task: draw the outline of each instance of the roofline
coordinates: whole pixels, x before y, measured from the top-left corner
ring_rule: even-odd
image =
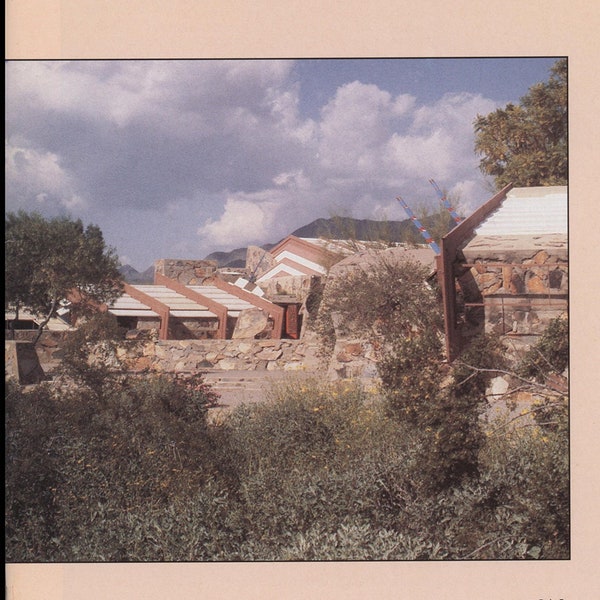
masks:
[[[325,274],[300,263],[289,258],[286,257],[279,261],[270,269],[261,276],[257,281],[265,281],[271,278],[267,277],[270,273],[280,267],[289,267],[296,270],[305,275],[310,275],[321,276]]]
[[[445,244],[447,249],[451,248],[456,250],[463,241],[472,234],[475,228],[492,212],[505,200],[508,193],[513,187],[512,182],[499,191],[491,198],[477,209],[468,217],[462,221],[442,238],[442,243]]]
[[[295,242],[299,244],[307,250],[320,257],[326,258],[329,256],[335,256],[335,252],[324,247],[313,243],[294,235],[289,235],[280,242],[273,248],[269,252],[275,259],[285,245],[291,242]]]

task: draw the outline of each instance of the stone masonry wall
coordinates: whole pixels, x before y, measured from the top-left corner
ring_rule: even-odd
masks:
[[[326,369],[318,357],[318,341],[310,338],[306,340],[276,339],[250,340],[169,340],[159,341],[155,339],[124,340],[117,345],[117,358],[133,371],[176,372],[193,372],[199,370],[274,370],[291,371],[300,370],[317,372]],[[42,368],[47,375],[51,375],[59,364],[62,356],[62,343],[65,333],[45,331],[35,348]],[[16,332],[29,335],[17,336],[22,340],[31,340],[36,332]]]
[[[203,280],[214,275],[217,269],[217,262],[209,260],[168,259],[160,259],[155,262],[155,272],[175,280],[185,285],[200,285]]]
[[[138,342],[124,342],[118,346],[117,358],[128,366],[132,371],[176,372],[192,372],[200,370],[282,370],[286,371],[303,370],[318,371],[320,366],[316,345],[299,340],[279,340],[275,339],[255,340],[173,340]]]
[[[485,308],[485,331],[498,335],[538,335],[542,333],[550,321],[562,315],[568,309],[568,263],[566,259],[542,249],[531,256],[503,263],[496,258],[479,258],[469,270],[481,294]]]

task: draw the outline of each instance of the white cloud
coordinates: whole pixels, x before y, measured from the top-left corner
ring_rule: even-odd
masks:
[[[224,211],[221,217],[217,220],[210,219],[198,230],[198,234],[203,238],[202,242],[204,246],[219,248],[232,248],[267,239],[272,232],[277,206],[275,201],[267,200],[257,202],[240,198],[228,198],[225,203]]]
[[[294,79],[292,61],[134,61],[16,62],[7,64],[7,129],[10,141],[6,150],[7,203],[12,207],[49,206],[88,214],[118,241],[118,249],[139,262],[148,254],[150,263],[167,251],[179,252],[225,250],[246,244],[272,242],[318,217],[344,213],[357,217],[405,219],[394,197],[437,200],[427,180],[432,178],[466,198],[477,192],[479,201],[486,199],[473,150],[473,119],[496,108],[492,101],[473,94],[450,94],[429,105],[418,105],[415,97],[404,93],[395,95],[375,85],[355,81],[341,86],[313,120],[300,114],[301,82]],[[116,222],[126,208],[126,224]]]
[[[381,152],[392,130],[398,125],[397,121],[400,117],[407,116],[415,100],[409,96],[402,96],[394,100],[391,95],[372,84],[368,85],[356,81],[339,88],[335,97],[323,108],[320,126],[319,161],[322,168],[354,177],[359,174],[368,176],[377,173],[382,156]]]
[[[5,178],[7,202],[7,207],[12,210],[25,209],[41,209],[48,205],[54,205],[71,210],[84,209],[87,205],[86,201],[76,192],[72,175],[60,165],[60,156],[50,152],[40,152],[24,145],[14,145],[5,139]]]

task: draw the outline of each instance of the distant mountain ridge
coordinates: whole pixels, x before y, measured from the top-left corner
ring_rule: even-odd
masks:
[[[306,238],[351,239],[367,241],[404,242],[423,243],[423,240],[410,219],[399,221],[379,221],[367,219],[356,219],[349,217],[334,217],[330,218],[320,218],[293,231],[291,235]],[[214,252],[206,256],[204,260],[214,260],[219,268],[245,268],[247,247],[234,249],[228,252],[222,251]],[[141,273],[128,264],[120,268],[126,282],[131,283],[153,283],[154,266]],[[421,221],[424,226],[432,229],[431,233],[435,236],[435,229],[440,229],[439,214],[422,217]],[[445,231],[449,230],[455,225],[449,213],[446,221],[440,224]],[[262,249],[269,250],[274,247],[277,243],[261,245]]]
[[[348,239],[367,241],[377,241],[398,242],[405,241],[409,232],[413,231],[414,227],[409,219],[401,221],[378,221],[366,219],[356,219],[348,217],[336,217],[327,219],[320,218],[296,230],[291,234],[298,237],[313,238]]]
[[[218,267],[223,268],[244,268],[246,263],[247,246],[242,248],[235,249],[229,252],[220,251],[214,252],[206,256],[204,260],[213,260],[217,262]],[[265,244],[260,247],[268,251],[276,245],[274,244]]]
[[[132,284],[152,284],[154,280],[154,266],[150,267],[144,271],[140,272],[130,265],[126,264],[118,268],[125,282]]]

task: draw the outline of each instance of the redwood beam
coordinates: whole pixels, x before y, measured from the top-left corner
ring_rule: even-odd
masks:
[[[438,260],[438,277],[441,285],[444,316],[446,347],[446,355],[448,362],[452,362],[458,355],[460,351],[459,331],[456,324],[457,309],[456,302],[456,278],[454,272],[454,268],[458,258],[458,252],[461,245],[466,239],[472,235],[476,227],[492,212],[501,204],[512,187],[512,183],[506,186],[443,237],[440,244],[441,250],[441,256]]]
[[[159,339],[167,341],[168,337],[170,310],[168,306],[158,300],[130,285],[125,283],[124,286],[124,292],[131,296],[133,298],[148,306],[152,310],[158,314],[160,318]]]
[[[274,323],[273,329],[271,337],[275,339],[281,339],[283,332],[283,328],[285,309],[277,305],[235,285],[229,283],[218,277],[213,277],[205,282],[248,302],[256,307],[266,311],[273,319]]]
[[[156,271],[155,276],[155,284],[159,285],[163,285],[174,291],[199,304],[204,305],[217,316],[219,323],[217,333],[217,339],[226,339],[228,309],[225,306],[213,300],[175,280],[168,277]]]

